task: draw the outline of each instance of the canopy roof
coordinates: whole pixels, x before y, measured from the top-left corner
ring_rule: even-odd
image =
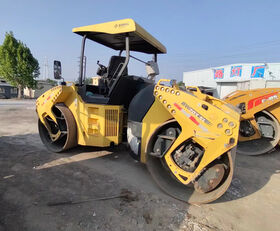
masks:
[[[166,53],[166,48],[155,38],[133,20],[131,19],[125,19],[121,20],[92,25],[74,28],[72,31],[82,36],[86,35],[88,39],[92,40],[99,43],[116,50],[125,50],[125,36],[129,34],[130,46],[130,50],[151,54],[160,53]]]

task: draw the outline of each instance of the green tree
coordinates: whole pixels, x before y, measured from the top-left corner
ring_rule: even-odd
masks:
[[[86,78],[84,83],[87,85],[92,85],[92,78]]]
[[[179,81],[178,84],[178,86],[185,86],[184,82],[183,81]]]
[[[36,78],[40,75],[40,69],[38,61],[34,58],[29,48],[23,43],[15,38],[12,32],[8,32],[10,33],[6,33],[4,42],[0,47],[0,76],[12,85],[18,88],[18,98],[21,98],[21,90],[26,87],[35,89],[36,85]]]
[[[92,85],[92,78],[85,78],[84,84],[88,85]],[[78,84],[79,82],[78,78],[76,81],[75,79],[75,83]]]
[[[51,84],[53,86],[57,86],[58,84],[56,80],[53,80],[48,78],[47,80],[46,78],[46,82]]]

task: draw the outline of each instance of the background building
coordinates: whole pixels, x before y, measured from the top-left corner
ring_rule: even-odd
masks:
[[[53,80],[48,79],[46,80],[38,80],[37,82],[37,86],[34,92],[33,93],[33,97],[36,98],[37,98],[45,92],[50,89],[57,85],[57,82]]]
[[[46,80],[37,80],[37,85],[35,89],[28,88],[24,88],[23,95],[24,98],[37,98],[45,92],[50,89],[57,85],[57,82],[53,80],[48,79]]]
[[[186,85],[193,86],[201,86],[214,88],[214,97],[222,98],[228,94],[236,90],[243,90],[259,88],[276,87],[280,87],[280,63],[242,63],[240,64],[235,64],[227,65],[188,72],[183,72],[183,81]]]
[[[16,98],[18,94],[18,89],[15,87],[14,87],[6,82],[5,80],[1,79],[0,80],[0,98],[4,98],[7,99],[12,98]]]
[[[101,77],[102,76],[97,76],[90,78],[92,79],[92,83],[89,83],[95,86],[99,86],[100,81]]]

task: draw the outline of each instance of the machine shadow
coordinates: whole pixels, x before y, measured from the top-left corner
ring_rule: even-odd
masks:
[[[235,164],[235,169],[232,182],[229,188],[224,195],[211,203],[222,203],[246,197],[262,189],[268,182],[273,174],[278,172],[280,164],[280,147],[272,152],[264,155],[254,156],[246,156],[237,154]],[[108,148],[103,148],[84,146],[79,146],[62,154],[69,156],[76,155],[87,152],[100,152],[104,151],[113,153],[111,154],[99,157],[98,159],[106,159],[108,160],[121,159],[120,168],[129,168],[131,172],[134,167],[138,168],[139,173],[141,177],[145,176],[145,181],[141,182],[137,187],[142,185],[148,182],[149,187],[154,192],[167,196],[152,179],[146,168],[146,166],[140,163],[134,164],[136,163],[129,154],[129,149],[125,144]],[[112,167],[119,170],[119,165],[111,166]],[[98,161],[96,158],[89,161]],[[123,174],[124,179],[126,174]],[[133,166],[130,165],[134,162]]]
[[[229,188],[223,196],[219,199],[211,203],[221,203],[229,201],[236,200],[241,198],[246,197],[258,191],[264,187],[268,182],[273,174],[279,173],[280,165],[280,151],[279,147],[272,152],[263,155],[253,156],[248,156],[237,154],[235,164],[235,169],[232,182]]]
[[[77,230],[82,225],[83,230],[154,230],[161,226],[167,226],[176,221],[175,228],[179,230],[181,224],[188,216],[189,205],[176,200],[163,193],[153,181],[144,165],[132,159],[124,146],[110,148],[78,147],[61,154],[49,152],[41,142],[38,134],[22,134],[24,135],[6,136],[0,137],[0,176],[15,175],[11,178],[0,182],[0,228],[7,230],[19,230],[22,226],[27,215],[33,214],[39,228],[46,229],[44,220],[53,220],[55,224],[65,224],[65,229],[68,224],[79,224],[72,229]],[[113,152],[111,154],[92,159],[87,159],[37,170],[34,166],[41,165],[62,158],[70,158],[77,155],[81,155],[91,152]],[[105,196],[117,195],[124,190],[132,192],[135,196],[129,199],[117,198],[111,200],[88,202],[75,205],[68,205],[48,207],[47,202],[58,202],[70,200],[77,201],[89,198],[97,198]],[[56,230],[48,223],[48,230]],[[174,212],[166,212],[174,209]],[[122,227],[123,223],[127,227]],[[92,229],[87,227],[97,227]],[[98,214],[93,217],[94,213]]]
[[[129,150],[126,145],[122,145],[108,148],[103,148],[84,146],[79,146],[63,153],[53,153],[47,150],[40,140],[39,135],[35,134],[28,134],[12,136],[4,136],[0,137],[0,158],[2,162],[2,168],[5,168],[4,164],[6,160],[15,164],[25,159],[29,160],[28,165],[33,168],[59,160],[58,164],[48,166],[45,168],[54,168],[56,169],[75,166],[79,167],[79,163],[91,168],[96,168],[100,172],[104,171],[104,174],[108,173],[108,169],[110,169],[110,174],[113,172],[127,180],[136,187],[141,187],[151,192],[158,193],[166,198],[167,196],[156,184],[152,179],[146,168],[146,166],[134,160],[129,154]],[[280,164],[280,150],[279,148],[274,151],[265,155],[255,156],[250,156],[236,155],[235,169],[231,185],[224,195],[220,198],[212,203],[221,203],[246,197],[256,192],[265,186],[268,182],[273,174],[278,173]],[[102,153],[100,154],[91,156],[91,153]],[[76,159],[70,160],[75,156],[79,157]],[[66,161],[60,160],[65,157]],[[132,171],[132,176],[128,175]]]
[[[173,230],[178,230],[185,225],[194,222],[199,222],[199,218],[191,218],[189,211],[190,205],[179,201],[170,197],[163,192],[152,179],[145,166],[131,158],[125,146],[121,146],[112,148],[78,147],[61,154],[49,152],[41,142],[38,134],[26,134],[22,135],[0,137],[0,176],[16,175],[12,178],[0,182],[0,198],[1,214],[0,223],[5,220],[2,226],[8,230],[18,230],[24,222],[17,217],[24,217],[26,213],[41,213],[39,220],[54,219],[59,223],[68,224],[71,217],[72,223],[79,224],[81,219],[86,226],[94,227],[98,224],[100,230],[106,230],[105,224],[110,224],[111,231],[122,223],[127,223],[126,219],[142,225],[144,230],[150,230],[157,229],[162,224],[173,223],[176,219],[176,224]],[[278,172],[280,164],[279,149],[266,155],[249,157],[238,155],[235,162],[236,166],[232,183],[230,187],[222,197],[211,203],[223,203],[249,196],[264,187],[269,181],[271,176]],[[114,195],[120,193],[123,189],[128,190],[138,195],[131,200],[125,200],[121,198],[105,201],[89,202],[77,205],[48,207],[47,202],[71,200],[78,201],[83,199]],[[96,158],[89,158],[74,162],[64,163],[48,168],[36,170],[34,166],[43,165],[61,158],[70,159],[74,156],[102,152],[108,152],[112,153]],[[97,220],[87,219],[88,213],[93,208],[98,215]],[[167,222],[161,221],[163,214]],[[13,223],[13,219],[18,219],[17,223]],[[133,230],[139,230],[133,227],[128,226]],[[174,212],[165,213],[170,210]]]

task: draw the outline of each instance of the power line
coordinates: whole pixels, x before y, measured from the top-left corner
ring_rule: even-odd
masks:
[[[228,53],[230,52],[234,52],[239,51],[244,53],[245,52],[253,52],[247,50],[258,49],[262,49],[270,47],[276,47],[280,46],[280,40],[272,40],[274,41],[270,41],[259,43],[254,43],[237,47],[233,48],[233,51],[228,51]],[[210,51],[206,51],[206,50],[199,53],[193,53],[195,54],[187,53],[187,54],[191,59],[197,56],[210,56],[212,52]],[[184,56],[186,55],[186,51],[185,53],[177,52],[179,53],[172,53],[178,57],[179,56]],[[221,57],[223,57],[222,55]]]

